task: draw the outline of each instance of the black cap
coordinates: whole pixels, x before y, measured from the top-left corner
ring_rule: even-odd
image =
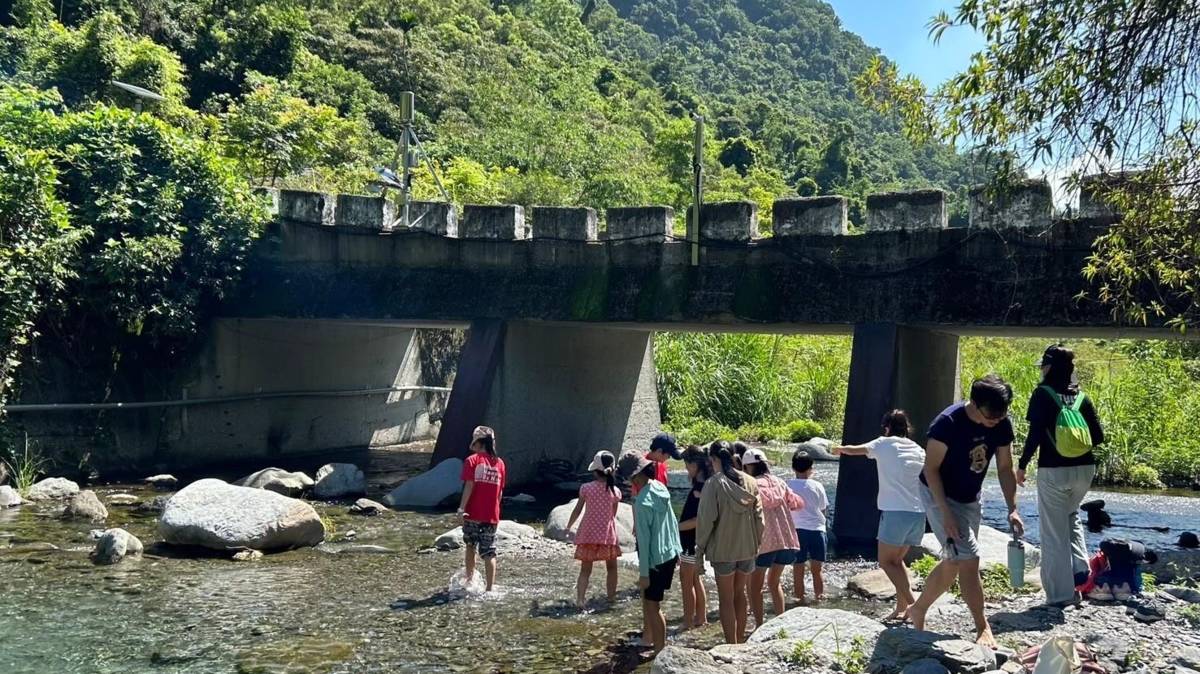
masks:
[[[664,432],[660,432],[653,437],[649,446],[650,451],[658,450],[677,460],[681,458],[682,454],[678,448],[675,438],[671,435]]]

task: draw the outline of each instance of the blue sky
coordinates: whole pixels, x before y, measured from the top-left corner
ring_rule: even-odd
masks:
[[[933,87],[963,69],[970,55],[984,46],[982,39],[969,29],[957,28],[947,31],[936,46],[928,37],[927,24],[930,18],[943,9],[953,15],[957,2],[953,0],[825,0],[831,4],[842,21],[844,28],[861,36],[867,44],[878,48],[904,72],[917,75],[929,86]]]

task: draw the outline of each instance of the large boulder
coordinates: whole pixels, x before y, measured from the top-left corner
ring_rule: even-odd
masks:
[[[1143,570],[1156,576],[1159,582],[1173,582],[1200,578],[1200,550],[1196,549],[1168,548],[1156,548],[1155,551],[1158,555],[1158,560],[1153,564],[1144,565]]]
[[[672,645],[668,645],[656,656],[650,670],[651,674],[739,674],[741,669],[731,665],[718,663],[708,652]]]
[[[98,522],[106,520],[108,516],[108,511],[94,492],[90,490],[84,490],[72,497],[63,513],[63,519],[74,519]]]
[[[496,543],[506,542],[521,539],[538,537],[538,532],[532,527],[509,520],[502,520],[498,523],[495,538]],[[463,531],[461,526],[440,535],[435,541],[435,547],[442,551],[458,549],[463,547]]]
[[[168,544],[198,546],[219,550],[246,548],[266,551],[318,545],[325,538],[325,528],[314,508],[307,503],[269,491],[232,485],[216,479],[204,479],[191,484],[171,497],[166,503],[159,522],[159,533]]]
[[[574,526],[569,531],[567,526],[571,513],[578,503],[578,499],[573,499],[568,503],[554,508],[550,513],[544,526],[544,534],[551,539],[566,542],[573,542],[580,522],[576,521]],[[618,543],[625,552],[634,550],[635,542],[633,530],[634,526],[632,507],[626,503],[619,503],[616,521],[617,527]]]
[[[244,487],[267,490],[287,496],[298,496],[314,486],[314,480],[302,472],[292,472],[273,467],[260,470],[237,481],[233,484]]]
[[[995,565],[1008,566],[1008,544],[1011,539],[1010,535],[987,525],[981,525],[978,538],[980,553],[981,566],[990,566]],[[909,563],[926,555],[941,557],[941,546],[936,536],[931,533],[926,533],[920,544],[911,548],[906,558]],[[1026,559],[1026,569],[1032,569],[1040,563],[1040,548],[1026,541],[1025,545]]]
[[[80,492],[79,486],[73,481],[63,478],[52,477],[44,479],[34,484],[27,492],[26,498],[31,501],[40,501],[63,500],[74,496]]]
[[[997,669],[996,654],[990,649],[962,639],[957,636],[917,630],[905,627],[885,629],[879,636],[875,647],[873,661],[886,670],[901,669],[911,663],[924,659],[937,660],[951,672],[957,674],[981,674]]]
[[[796,447],[796,452],[803,452],[803,455],[816,461],[837,461],[838,457],[832,454],[832,450],[834,443],[830,440],[819,437],[814,437],[807,441],[799,443]]]
[[[747,640],[747,644],[765,644],[777,641],[789,642],[810,640],[815,651],[831,653],[844,648],[856,637],[861,637],[869,644],[873,644],[875,639],[886,629],[881,623],[869,617],[839,609],[822,609],[807,607],[797,607],[765,622]]]
[[[0,508],[7,508],[19,506],[24,502],[17,490],[8,485],[0,485]]]
[[[430,508],[442,505],[455,499],[462,491],[461,473],[464,461],[457,458],[450,458],[443,461],[433,468],[404,482],[383,498],[383,503],[391,507],[423,507]]]
[[[93,562],[97,564],[115,564],[128,557],[136,557],[141,555],[143,551],[143,544],[138,538],[123,529],[115,528],[104,531],[90,555]]]
[[[353,464],[345,463],[331,463],[323,466],[316,472],[316,483],[313,488],[313,494],[316,498],[327,500],[361,495],[366,493],[366,479],[363,471]]]

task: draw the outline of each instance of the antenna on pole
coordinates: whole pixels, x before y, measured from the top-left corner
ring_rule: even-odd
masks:
[[[411,90],[401,93],[400,106],[402,133],[397,149],[390,166],[377,169],[377,184],[383,187],[398,190],[402,196],[402,204],[400,216],[391,226],[401,225],[406,228],[410,227],[414,224],[411,219],[413,169],[418,166],[422,158],[444,200],[449,204],[450,198],[438,175],[432,160],[424,149],[414,129],[415,97]]]
[[[143,100],[149,100],[157,102],[164,100],[163,96],[157,93],[138,86],[114,80],[110,80],[110,84],[119,89],[131,94],[135,97],[134,108],[135,113],[140,114],[143,108]]]
[[[695,123],[694,132],[694,142],[692,168],[693,174],[693,206],[687,229],[687,238],[690,243],[690,264],[698,267],[699,257],[699,238],[701,209],[703,202],[703,156],[704,134],[704,117],[698,114],[691,115]]]
[[[402,170],[401,177],[403,202],[402,206],[401,221],[402,226],[406,228],[410,226],[411,185],[413,162],[412,151],[410,147],[410,140],[413,136],[413,122],[415,102],[414,92],[406,91],[401,93],[400,106],[402,135],[399,149],[402,161]]]

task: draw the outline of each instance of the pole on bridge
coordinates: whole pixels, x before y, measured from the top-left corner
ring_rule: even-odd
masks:
[[[704,117],[693,113],[694,125],[693,172],[693,203],[692,214],[687,226],[687,239],[690,244],[690,264],[698,267],[699,247],[700,213],[703,200],[703,156],[704,134]]]
[[[410,207],[412,199],[412,170],[414,162],[410,142],[414,136],[413,127],[415,96],[412,91],[406,91],[401,94],[400,106],[402,130],[402,136],[400,146],[400,152],[402,164],[401,189],[403,201],[402,206],[401,221],[402,227],[406,228],[410,227]]]

